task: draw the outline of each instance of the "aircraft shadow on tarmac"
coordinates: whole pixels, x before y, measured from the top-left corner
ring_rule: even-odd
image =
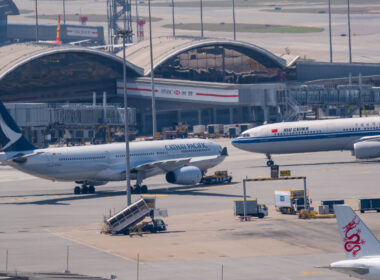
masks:
[[[90,199],[94,199],[108,197],[124,196],[126,195],[125,191],[113,191],[107,190],[105,191],[101,190],[93,194],[81,195],[76,195],[69,193],[53,193],[37,195],[33,195],[13,196],[8,198],[21,198],[40,197],[49,196],[50,198],[43,199],[30,201],[14,201],[1,203],[0,200],[0,205],[69,205],[71,204],[67,202],[72,201]],[[243,195],[235,195],[219,193],[211,193],[206,191],[209,187],[214,188],[212,187],[224,186],[222,185],[206,185],[192,185],[190,186],[184,186],[161,188],[156,188],[150,191],[145,195],[149,196],[160,195],[178,195],[199,196],[222,197],[241,198]],[[238,182],[233,182],[228,185],[240,184]],[[136,199],[133,196],[132,200]],[[138,193],[133,195],[139,195]],[[58,196],[64,196],[62,197],[56,197]]]
[[[380,160],[364,160],[362,161],[349,161],[329,162],[323,162],[305,163],[285,164],[277,164],[281,167],[288,167],[307,166],[312,166],[331,165],[337,165],[356,164],[376,164],[380,163]],[[252,166],[249,168],[260,168],[267,167],[269,166],[263,165],[259,165],[257,166]]]

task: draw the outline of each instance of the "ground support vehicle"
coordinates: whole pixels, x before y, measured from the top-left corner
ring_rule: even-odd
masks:
[[[105,223],[103,232],[105,233],[118,234],[122,233],[123,234],[129,234],[130,229],[137,224],[145,219],[146,217],[151,216],[154,211],[155,207],[155,199],[140,198],[140,199],[128,206],[112,216],[107,219],[103,222]]]
[[[208,185],[209,184],[217,184],[230,183],[232,180],[232,176],[228,175],[228,172],[226,171],[215,171],[215,173],[211,175],[204,175],[201,180],[200,183]]]
[[[134,226],[129,229],[129,234],[134,234],[151,233],[155,233],[165,231],[167,230],[167,226],[166,225],[162,219],[153,219],[150,221],[144,221]]]
[[[287,190],[276,190],[275,193],[275,209],[283,214],[295,214],[300,210],[305,208],[304,197],[304,190],[285,189]],[[309,199],[307,194],[306,196],[307,204],[309,204]]]
[[[360,199],[359,202],[359,209],[361,213],[365,213],[365,211],[376,210],[374,211],[380,212],[380,198],[370,198],[368,199]]]
[[[266,205],[258,203],[257,200],[246,200],[246,212],[244,216],[244,200],[235,200],[234,203],[234,215],[238,216],[243,217],[243,218],[252,216],[254,217],[263,218],[268,215],[268,209]]]
[[[333,205],[337,204],[342,205],[340,204],[344,204],[344,200],[324,200],[326,201],[321,201],[321,205],[329,206],[328,207],[329,211],[328,209],[329,214],[334,214],[334,209]]]

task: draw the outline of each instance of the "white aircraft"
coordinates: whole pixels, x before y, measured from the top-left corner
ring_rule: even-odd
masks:
[[[327,268],[334,271],[340,272],[359,279],[376,280],[380,280],[380,243],[373,234],[351,208],[350,206],[344,205],[334,205],[334,208],[338,225],[346,256],[346,260],[331,263]]]
[[[82,185],[74,187],[74,193],[95,193],[95,185],[102,185],[110,181],[120,181],[125,180],[126,174],[125,143],[71,147],[37,149],[22,135],[21,131],[0,100],[0,158],[0,162],[35,176],[55,181],[72,181]],[[136,184],[133,188],[133,192],[144,193],[148,190],[146,185],[141,185],[144,179],[159,174],[166,174],[166,179],[169,183],[176,184],[190,185],[199,183],[206,170],[222,162],[227,155],[227,149],[211,141],[200,139],[181,139],[160,141],[136,142],[130,144],[130,153],[131,179],[136,179]]]
[[[369,117],[365,118],[357,118],[343,119],[288,122],[269,124],[256,127],[243,132],[240,136],[234,139],[232,143],[235,147],[247,151],[266,154],[268,159],[267,165],[271,167],[274,163],[270,156],[274,154],[300,153],[324,151],[339,150],[351,150],[353,155],[360,159],[367,159],[380,157],[380,117]]]

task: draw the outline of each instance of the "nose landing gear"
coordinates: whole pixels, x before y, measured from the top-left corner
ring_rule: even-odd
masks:
[[[274,161],[272,159],[270,154],[267,154],[266,156],[268,160],[266,164],[267,164],[268,167],[270,167],[274,165]]]

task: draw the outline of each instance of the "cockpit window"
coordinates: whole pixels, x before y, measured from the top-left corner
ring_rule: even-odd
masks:
[[[250,134],[248,133],[245,133],[241,134],[241,137],[250,137]]]

